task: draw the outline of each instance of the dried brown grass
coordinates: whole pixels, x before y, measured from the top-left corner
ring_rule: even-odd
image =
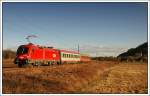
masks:
[[[11,64],[11,62],[6,66],[10,65],[10,67],[4,67],[3,70],[3,93],[25,93],[23,94],[30,93],[42,93],[40,94],[47,93],[137,93],[131,91],[135,91],[134,86],[137,90],[143,90],[142,92],[138,91],[138,93],[143,93],[147,92],[147,72],[146,68],[147,68],[146,64],[132,64],[134,65],[126,64],[119,64],[115,62],[107,61],[103,61],[101,62],[94,62],[78,64],[66,64],[58,66],[47,66],[36,68],[18,68]],[[133,87],[129,86],[132,85],[129,83],[133,83],[134,87]],[[139,76],[141,76],[141,79],[139,79]],[[136,84],[133,82],[137,82]]]
[[[127,64],[120,64],[114,67],[110,68],[110,70],[104,73],[99,79],[92,83],[88,85],[84,88],[81,89],[82,93],[120,93],[118,94],[123,93],[130,94],[132,93],[137,94],[135,93],[146,94],[148,91],[148,77],[147,64],[132,64],[134,63],[129,64],[125,63]]]
[[[3,93],[76,93],[81,87],[86,85],[90,82],[95,78],[97,78],[97,75],[102,74],[102,72],[106,70],[113,65],[109,63],[111,62],[102,62],[101,64],[94,62],[90,62],[92,63],[73,64],[66,64],[58,66],[46,66],[38,68],[20,68],[10,67],[3,68]]]

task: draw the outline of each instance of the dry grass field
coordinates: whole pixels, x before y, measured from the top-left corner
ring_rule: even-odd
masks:
[[[2,80],[3,84],[3,94],[8,93],[36,93],[46,93],[98,93],[147,93],[147,86],[148,88],[147,79],[147,74],[148,76],[147,69],[147,64],[131,63],[133,64],[125,63],[123,64],[121,63],[109,61],[102,61],[96,62],[94,61],[89,63],[73,64],[56,65],[52,66],[42,66],[38,68],[18,68],[10,61],[3,61],[3,76]]]
[[[119,65],[112,67],[109,71],[105,72],[101,75],[99,79],[96,80],[96,81],[89,84],[84,88],[81,89],[82,93],[112,93],[117,94],[115,93],[121,94],[127,93],[125,94],[132,94],[132,93],[136,94],[138,93],[143,94],[148,92],[148,78],[147,67],[148,69],[147,64],[119,64]]]

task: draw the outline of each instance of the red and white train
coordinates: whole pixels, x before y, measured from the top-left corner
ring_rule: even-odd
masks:
[[[49,65],[58,64],[69,63],[84,62],[88,62],[90,61],[90,57],[85,55],[81,55],[79,52],[63,50],[56,49],[52,47],[44,47],[37,45],[35,45],[31,43],[30,43],[26,45],[21,45],[17,50],[16,58],[15,58],[14,62],[16,65],[17,63],[19,67],[21,67],[28,64],[34,65],[38,65],[38,66],[42,64],[43,65]]]

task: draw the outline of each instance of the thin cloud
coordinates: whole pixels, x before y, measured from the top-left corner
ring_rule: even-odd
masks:
[[[101,46],[97,45],[84,45],[80,46],[80,52],[83,53],[90,54],[88,55],[95,56],[116,56],[123,52],[124,52],[129,48],[115,47],[107,46],[99,45]]]

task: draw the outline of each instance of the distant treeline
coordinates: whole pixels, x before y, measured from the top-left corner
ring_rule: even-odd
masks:
[[[117,61],[117,58],[115,57],[109,56],[111,57],[94,57],[90,58],[93,60],[104,61]]]
[[[14,59],[16,55],[16,52],[8,49],[7,50],[3,50],[3,51],[2,55],[3,59]]]

